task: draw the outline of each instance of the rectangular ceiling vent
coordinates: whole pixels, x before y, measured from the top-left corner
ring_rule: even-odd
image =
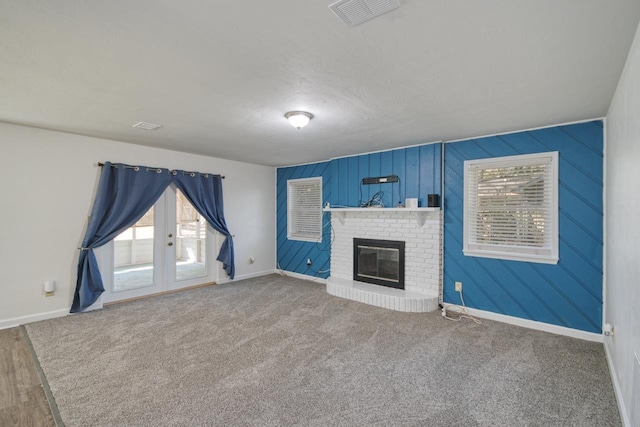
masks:
[[[349,27],[355,26],[384,14],[399,7],[398,0],[340,0],[328,6],[332,12]]]
[[[147,122],[139,122],[135,124],[131,127],[147,130],[156,130],[164,126],[161,125]]]

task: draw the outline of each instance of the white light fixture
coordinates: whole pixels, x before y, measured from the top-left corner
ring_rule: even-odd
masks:
[[[310,113],[302,111],[290,111],[285,114],[285,116],[293,127],[300,129],[306,126],[313,117],[314,116]]]

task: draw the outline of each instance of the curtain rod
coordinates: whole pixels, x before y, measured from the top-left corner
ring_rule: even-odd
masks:
[[[104,163],[100,162],[99,162],[96,164],[100,167],[103,167],[104,165]],[[222,179],[225,179],[225,176],[221,176]],[[213,175],[215,174],[210,174]]]

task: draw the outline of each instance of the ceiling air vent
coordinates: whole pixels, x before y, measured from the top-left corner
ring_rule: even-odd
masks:
[[[164,126],[161,125],[147,122],[139,122],[135,124],[131,127],[147,130],[156,130]]]
[[[334,3],[329,6],[333,13],[349,27],[355,26],[386,13],[399,7],[398,0],[341,0]]]

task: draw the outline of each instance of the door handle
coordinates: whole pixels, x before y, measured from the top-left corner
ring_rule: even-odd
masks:
[[[173,244],[173,242],[168,242],[168,246],[172,246]]]
[[[173,235],[174,234],[170,233],[168,235],[169,238],[173,237]]]

